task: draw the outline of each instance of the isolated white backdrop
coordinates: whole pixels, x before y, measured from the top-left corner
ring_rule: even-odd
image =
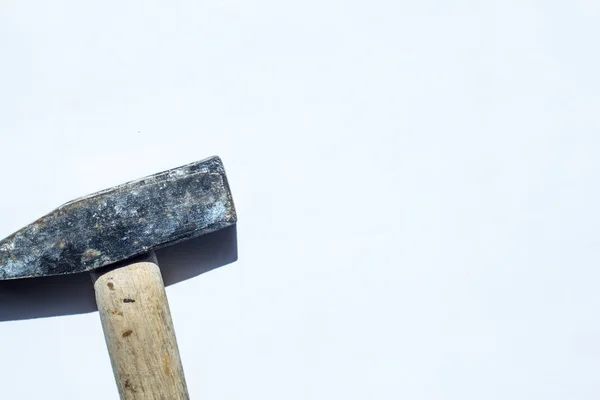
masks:
[[[591,399],[600,396],[599,238],[600,60],[597,54],[599,5],[592,1],[274,1],[6,1],[0,7],[0,236],[5,236],[68,200],[116,184],[216,154],[224,159],[239,214],[237,262],[167,288],[192,399]],[[97,313],[0,323],[0,378],[2,399],[117,399],[116,391]]]

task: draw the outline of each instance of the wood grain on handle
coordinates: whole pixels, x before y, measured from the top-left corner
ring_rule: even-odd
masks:
[[[146,258],[108,271],[100,275],[94,276],[96,299],[115,377],[122,400],[189,400],[184,375],[162,277],[155,258],[153,254]]]

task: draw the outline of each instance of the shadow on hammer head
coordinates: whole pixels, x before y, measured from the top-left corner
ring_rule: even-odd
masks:
[[[89,275],[81,272],[97,271],[156,250],[165,285],[176,283],[237,260],[236,212],[222,162],[217,156],[140,179],[69,202],[10,236],[0,242],[0,321],[14,320],[91,312],[96,310],[94,294]]]

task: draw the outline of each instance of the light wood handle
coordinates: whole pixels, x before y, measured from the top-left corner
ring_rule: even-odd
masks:
[[[155,256],[152,254],[144,259],[97,274],[93,275],[96,299],[119,393],[122,400],[188,400],[189,398],[163,281]]]

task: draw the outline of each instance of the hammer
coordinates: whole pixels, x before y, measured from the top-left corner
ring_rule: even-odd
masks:
[[[67,203],[8,237],[0,241],[0,280],[29,278],[87,272],[91,272],[95,295],[113,370],[121,400],[178,400],[189,399],[173,325],[162,278],[154,250],[221,229],[236,223],[237,216],[223,165],[219,157],[212,157],[207,159],[163,172],[92,194]]]

